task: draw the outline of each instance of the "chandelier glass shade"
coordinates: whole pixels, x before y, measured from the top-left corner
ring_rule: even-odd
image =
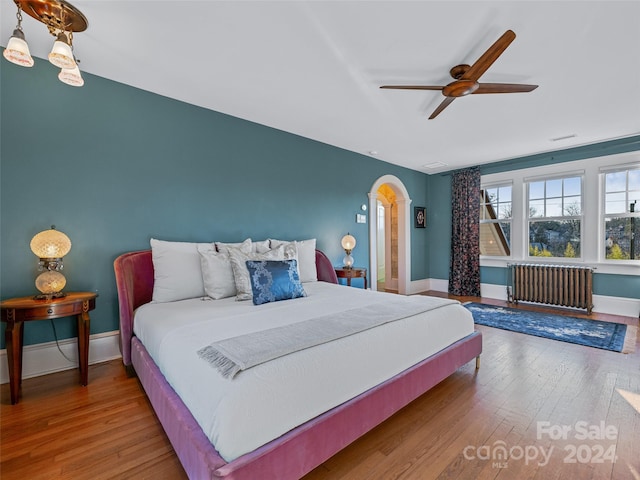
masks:
[[[56,39],[48,56],[50,62],[61,69],[58,77],[63,83],[74,86],[82,86],[84,82],[78,67],[78,61],[73,52],[73,33],[84,31],[88,26],[88,21],[78,9],[64,0],[14,0],[17,7],[17,25],[3,53],[4,58],[17,65],[28,67],[34,66],[34,61],[30,54],[22,27],[22,12],[45,24],[48,30]]]
[[[16,28],[5,49],[3,55],[7,60],[15,64],[26,67],[31,67],[34,65],[34,61],[30,54],[29,48],[23,32],[20,28]]]
[[[78,66],[72,69],[62,69],[58,75],[59,80],[69,85],[73,86],[80,87],[84,85],[84,81],[81,75]]]
[[[73,69],[77,67],[69,41],[65,33],[61,31],[58,35],[57,39],[54,43],[51,51],[48,56],[50,63],[62,69]]]

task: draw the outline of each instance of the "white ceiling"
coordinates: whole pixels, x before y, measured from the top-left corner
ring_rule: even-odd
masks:
[[[145,90],[327,143],[426,173],[432,173],[640,134],[640,1],[277,1],[157,1],[71,0],[88,17],[89,29],[74,36],[74,47],[83,71]],[[531,93],[473,95],[457,99],[433,121],[426,119],[444,98],[439,91],[380,90],[380,84],[449,84],[449,68],[460,63],[472,63],[509,28],[518,37],[481,78],[480,82],[525,83],[540,85]],[[33,56],[45,59],[53,41],[43,25],[26,15],[22,25]],[[0,0],[2,46],[6,44],[16,23],[14,2]]]

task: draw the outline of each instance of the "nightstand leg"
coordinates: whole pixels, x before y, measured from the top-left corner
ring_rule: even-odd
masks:
[[[6,327],[5,334],[6,347],[9,373],[11,405],[18,403],[19,393],[21,381],[22,363],[22,338],[23,322],[9,322]]]
[[[22,358],[23,360],[24,337],[24,323],[19,321],[19,328],[20,336],[18,346],[19,353],[18,354],[19,363],[18,382],[21,386],[22,381],[23,365]]]
[[[90,323],[90,319],[88,309],[77,316],[78,328],[78,353],[80,376],[81,385],[86,386],[88,383],[88,363],[89,343]]]

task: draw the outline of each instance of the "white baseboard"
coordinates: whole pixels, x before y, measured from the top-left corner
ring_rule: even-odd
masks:
[[[507,301],[507,291],[505,285],[486,284],[482,283],[481,286],[481,296],[483,297],[500,300]]]
[[[612,314],[633,317],[638,317],[640,313],[640,299],[635,299],[620,297],[603,296],[599,295],[593,295],[594,310],[595,312]]]
[[[432,281],[429,279],[421,279],[423,280],[412,281],[409,286],[409,290],[408,294],[411,295],[430,290],[432,290],[431,283]]]
[[[78,368],[77,338],[59,340],[60,349],[72,362],[68,361],[59,351],[55,342],[50,342],[24,346],[22,367],[23,371],[23,379],[43,375],[60,371]],[[119,346],[119,331],[114,331],[90,335],[89,364],[99,363],[121,357]],[[0,384],[9,383],[7,356],[6,348],[0,351]]]
[[[448,292],[448,280],[438,279],[429,279],[429,282],[430,286],[429,290],[432,290],[440,292]]]

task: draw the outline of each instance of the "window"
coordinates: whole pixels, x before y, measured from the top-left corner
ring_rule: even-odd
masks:
[[[512,185],[500,185],[481,188],[480,229],[480,254],[490,256],[510,256],[512,208]]]
[[[640,260],[640,167],[604,173],[604,250],[604,255],[607,260]]]
[[[567,177],[531,181],[527,182],[528,192],[528,253],[530,257],[581,257],[582,194],[582,176],[569,176]]]
[[[640,264],[640,150],[618,154],[496,172],[482,175],[481,182],[480,241],[481,267],[506,267],[512,262],[523,262],[561,264],[582,264],[598,267],[598,273],[608,274],[637,275]],[[504,250],[490,253],[489,248],[500,244],[501,233],[504,238]]]

